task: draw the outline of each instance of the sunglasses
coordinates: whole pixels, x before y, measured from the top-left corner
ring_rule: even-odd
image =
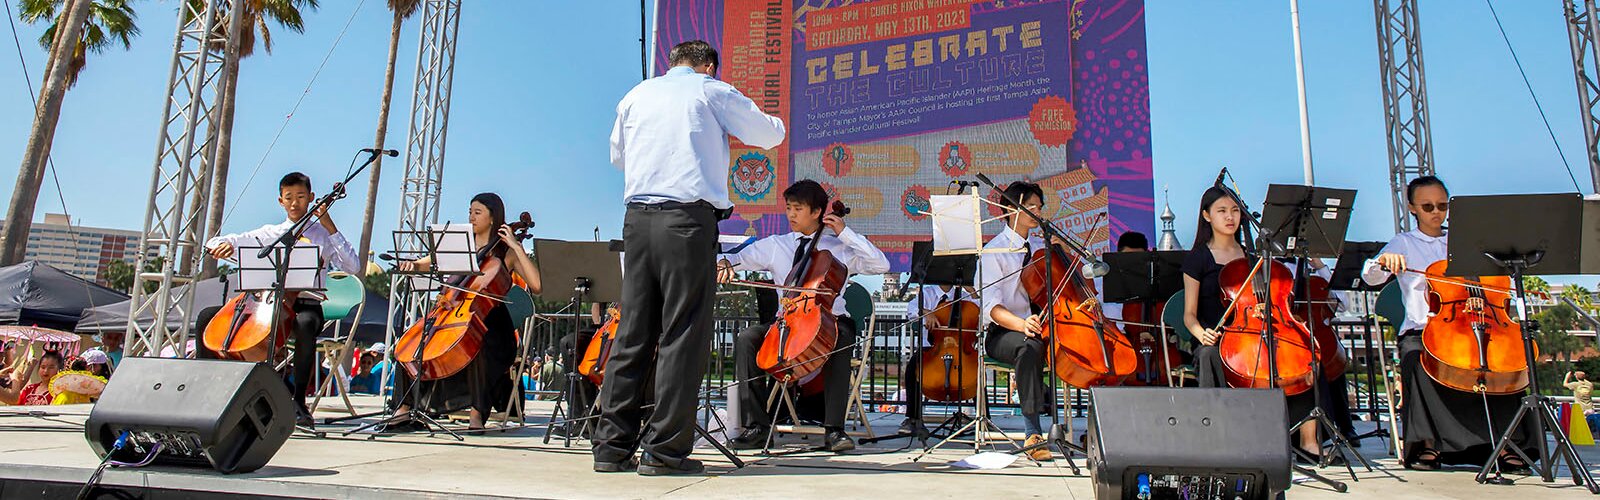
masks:
[[[1417,204],[1417,207],[1424,212],[1447,212],[1449,209],[1449,202],[1443,202],[1438,204],[1426,203]]]

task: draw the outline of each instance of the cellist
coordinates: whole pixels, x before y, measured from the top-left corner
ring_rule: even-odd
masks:
[[[262,246],[272,243],[285,234],[308,210],[315,198],[309,177],[299,172],[291,172],[280,178],[278,203],[287,217],[284,222],[268,225],[247,232],[215,236],[206,242],[205,247],[211,257],[220,260],[233,259],[238,248],[247,245]],[[323,326],[320,295],[302,292],[292,307],[295,314],[293,335],[295,348],[290,388],[297,405],[297,425],[310,428],[314,425],[306,399],[313,375],[316,336]],[[361,269],[359,257],[327,213],[318,213],[319,224],[308,225],[301,237],[301,242],[318,246],[323,260],[318,273],[325,273],[328,265],[359,277]],[[197,317],[197,331],[203,332],[221,306],[203,309]],[[203,342],[196,342],[197,357],[216,359],[218,355],[206,349]]]
[[[1363,278],[1370,285],[1382,284],[1397,272],[1406,316],[1398,330],[1399,372],[1404,400],[1400,407],[1404,456],[1401,461],[1410,470],[1437,470],[1447,464],[1482,465],[1520,405],[1519,394],[1482,396],[1449,388],[1433,380],[1424,370],[1421,361],[1423,345],[1421,333],[1431,320],[1428,279],[1417,273],[1403,271],[1425,269],[1432,263],[1447,259],[1449,192],[1443,182],[1433,175],[1413,179],[1407,186],[1408,209],[1416,223],[1416,229],[1394,236],[1376,257],[1366,262]],[[1501,470],[1526,472],[1529,465],[1508,451],[1499,457]],[[1512,438],[1525,451],[1536,437],[1523,425]],[[1490,428],[1484,410],[1486,406],[1496,428]]]
[[[1020,275],[1033,251],[1045,245],[1041,238],[1029,235],[1038,225],[1033,218],[1016,210],[1007,216],[1007,227],[984,246],[985,250],[995,249],[1024,248],[1023,253],[982,253],[979,258],[980,289],[981,293],[980,331],[986,332],[985,347],[989,356],[1013,366],[1013,379],[1016,385],[1026,437],[1025,446],[1032,446],[1044,441],[1040,414],[1048,410],[1054,398],[1043,376],[1048,345],[1043,320],[1039,314],[1033,314],[1029,296],[1022,284]],[[1016,200],[1030,212],[1038,213],[1044,208],[1043,191],[1037,183],[1016,180],[1007,186],[1000,205],[1010,208],[1016,208],[1009,200]],[[1052,460],[1051,451],[1044,446],[1029,451],[1029,456],[1038,461]]]
[[[899,427],[898,432],[912,436],[926,431],[923,421],[922,365],[920,361],[921,352],[932,346],[929,340],[929,330],[946,326],[941,323],[940,317],[932,314],[938,307],[947,307],[956,300],[958,290],[961,301],[978,305],[977,295],[971,287],[958,288],[948,285],[922,285],[917,296],[921,307],[907,309],[906,316],[908,322],[920,317],[922,322],[918,345],[914,348],[918,354],[906,357],[908,362],[902,367],[902,385],[906,395],[906,418]]]
[[[1195,240],[1182,265],[1184,276],[1184,324],[1199,344],[1193,352],[1199,387],[1228,387],[1223,360],[1219,347],[1223,333],[1218,329],[1228,308],[1223,304],[1224,293],[1220,280],[1222,269],[1230,262],[1241,259],[1256,260],[1246,252],[1241,226],[1243,222],[1240,207],[1223,187],[1213,186],[1204,192],[1201,199]],[[1315,403],[1312,390],[1286,398],[1286,422],[1292,426],[1309,414]],[[1299,440],[1297,457],[1320,455],[1321,445],[1316,426],[1309,422],[1296,430]],[[1250,313],[1246,311],[1233,311],[1234,315]],[[1343,458],[1335,455],[1335,464]]]
[[[496,306],[485,319],[486,331],[480,351],[471,365],[454,375],[436,381],[426,382],[421,393],[428,402],[410,401],[412,378],[407,370],[397,370],[396,394],[401,396],[395,415],[403,415],[417,406],[426,406],[442,411],[452,411],[464,406],[470,408],[469,429],[482,429],[486,417],[496,405],[504,405],[509,399],[511,387],[510,369],[517,355],[517,329],[504,303]],[[507,224],[504,203],[495,193],[479,193],[469,202],[468,221],[472,229],[476,249],[480,249],[480,260],[496,259],[525,283],[530,294],[537,295],[542,292],[541,274]],[[424,271],[431,268],[432,262],[427,256],[416,260],[401,262],[397,268],[402,271]],[[467,394],[468,400],[463,405],[455,395]]]
[[[767,271],[777,280],[783,280],[805,256],[813,238],[817,238],[816,249],[830,251],[835,259],[843,263],[850,274],[881,274],[889,271],[890,264],[885,254],[864,236],[847,227],[843,219],[827,212],[830,196],[817,181],[807,179],[796,182],[784,191],[785,211],[792,232],[758,240],[737,253],[722,255],[718,265],[720,282],[732,281],[735,271]],[[739,389],[740,407],[738,419],[744,431],[729,443],[736,449],[760,449],[767,443],[772,421],[765,408],[769,392],[763,370],[757,366],[756,357],[775,318],[763,318],[763,322],[741,331],[735,342],[735,377],[746,384]],[[831,313],[839,318],[836,348],[845,348],[830,355],[818,376],[825,377],[823,425],[826,431],[822,445],[836,453],[852,450],[856,445],[843,430],[850,390],[850,362],[857,332],[846,311],[844,298],[840,293],[831,306]]]

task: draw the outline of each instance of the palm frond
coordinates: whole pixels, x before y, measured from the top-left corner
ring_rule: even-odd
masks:
[[[401,19],[406,19],[414,15],[421,5],[421,0],[387,0],[388,9]]]

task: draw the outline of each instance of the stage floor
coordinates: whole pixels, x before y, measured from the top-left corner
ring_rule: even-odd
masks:
[[[1094,498],[1087,470],[1075,477],[1061,461],[1039,467],[1023,459],[1002,470],[961,470],[948,464],[972,454],[971,445],[950,445],[914,463],[918,449],[900,449],[907,440],[879,443],[845,455],[809,452],[777,457],[743,456],[749,466],[739,470],[709,447],[696,452],[709,465],[706,476],[657,478],[592,472],[586,440],[564,448],[559,438],[543,445],[543,426],[529,427],[467,438],[459,443],[448,437],[419,435],[370,439],[363,436],[317,438],[299,435],[290,439],[268,465],[254,473],[226,476],[206,470],[173,468],[113,469],[104,474],[103,484],[146,498],[234,498],[248,496],[320,498],[540,498],[563,499],[612,498],[909,498]],[[88,405],[37,408],[49,413],[28,415],[24,406],[0,409],[0,498],[68,498],[86,480],[98,461],[81,436]],[[1317,483],[1297,484],[1288,491],[1291,498],[1427,498],[1478,499],[1510,494],[1518,498],[1593,498],[1566,479],[1544,484],[1535,477],[1519,477],[1514,486],[1476,485],[1471,470],[1426,473],[1405,471],[1384,450],[1385,440],[1365,439],[1361,452],[1376,463],[1373,473],[1357,468],[1359,481],[1350,481],[1343,468],[1323,470],[1348,484],[1349,492],[1343,495]],[[543,422],[551,407],[549,402],[534,402],[529,422]],[[901,417],[877,414],[879,433],[891,432]],[[1587,463],[1600,463],[1600,448],[1580,447]],[[374,410],[380,402],[374,397],[358,398],[358,409]],[[781,442],[798,446],[803,441],[791,435]],[[1358,430],[1370,430],[1371,423],[1357,422]],[[335,431],[341,427],[324,425],[320,430]],[[337,416],[321,411],[319,417]]]

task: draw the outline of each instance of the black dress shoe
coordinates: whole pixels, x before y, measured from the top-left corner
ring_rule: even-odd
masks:
[[[670,465],[649,453],[645,453],[638,464],[638,474],[644,476],[700,475],[705,472],[704,464],[698,460],[690,458],[684,458],[676,465]]]
[[[749,427],[736,437],[729,442],[730,448],[740,450],[748,450],[761,449],[765,448],[769,440],[770,430],[765,427]]]
[[[302,427],[308,429],[315,429],[315,420],[302,402],[296,410],[296,416],[295,425],[298,427]]]
[[[638,470],[639,466],[639,462],[635,459],[631,457],[618,462],[613,462],[595,461],[593,467],[594,471],[600,473],[608,473],[631,472]]]
[[[837,453],[853,450],[856,446],[853,440],[841,429],[829,429],[824,437],[824,447],[828,450]]]

